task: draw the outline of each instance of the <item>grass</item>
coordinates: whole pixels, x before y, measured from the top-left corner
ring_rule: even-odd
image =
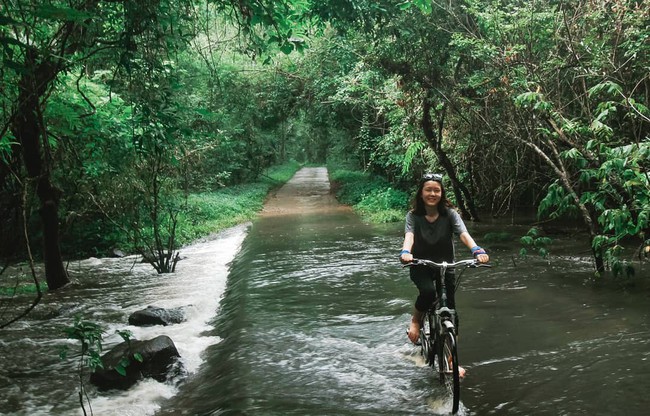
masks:
[[[356,212],[367,221],[375,223],[389,223],[403,220],[408,209],[409,196],[406,192],[393,188],[388,181],[383,178],[363,172],[340,168],[330,167],[330,178],[338,200],[344,204],[351,205]]]
[[[201,238],[228,228],[254,219],[263,206],[265,199],[271,190],[282,185],[290,179],[300,167],[297,162],[293,161],[282,165],[275,166],[263,174],[258,182],[228,187],[212,192],[191,194],[187,200],[187,207],[179,213],[177,235],[177,241],[179,245],[186,245],[197,239]]]
[[[16,295],[29,294],[33,294],[37,292],[35,284],[31,283],[23,283],[10,286],[0,286],[0,298],[8,298],[12,297]],[[46,282],[40,282],[39,285],[41,289],[41,292],[45,292],[48,290]]]
[[[179,211],[176,235],[177,246],[187,245],[194,241],[231,227],[254,219],[263,206],[269,192],[287,182],[301,166],[298,162],[293,161],[273,167],[266,171],[257,182],[229,187],[210,192],[191,194],[187,200],[187,204]],[[4,282],[0,282],[0,297],[9,297],[19,294],[36,293],[36,288],[34,284],[8,285]],[[116,245],[129,252],[131,244],[121,230],[113,230],[113,233],[103,237],[110,242],[103,244],[109,246]],[[47,285],[43,282],[42,289],[47,291]],[[108,253],[96,253],[100,255]]]

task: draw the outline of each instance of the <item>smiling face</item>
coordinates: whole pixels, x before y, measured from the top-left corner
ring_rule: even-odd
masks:
[[[424,203],[425,207],[437,207],[442,198],[443,193],[442,186],[440,182],[434,181],[426,181],[423,185],[421,192],[421,198]]]

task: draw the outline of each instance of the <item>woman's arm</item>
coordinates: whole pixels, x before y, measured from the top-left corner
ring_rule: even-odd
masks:
[[[477,260],[482,263],[485,263],[489,261],[489,257],[485,251],[480,248],[468,232],[462,232],[459,237],[465,246],[472,251],[474,251],[473,249],[477,247],[483,252],[476,255]]]
[[[412,249],[414,241],[414,232],[406,232],[405,235],[401,253],[400,254],[400,260],[405,263],[411,262],[413,260]]]

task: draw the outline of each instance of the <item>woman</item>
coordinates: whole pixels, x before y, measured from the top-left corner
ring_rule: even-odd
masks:
[[[467,230],[464,223],[447,198],[440,174],[427,174],[422,177],[414,201],[412,210],[406,216],[405,236],[399,259],[404,263],[411,262],[414,258],[427,259],[437,262],[454,262],[454,250],[453,237],[455,233],[479,262],[484,263],[489,261],[489,257],[483,249],[477,245]],[[420,292],[416,300],[413,315],[408,332],[409,339],[414,343],[418,342],[422,316],[432,305],[437,296],[433,278],[436,271],[425,266],[410,267],[410,276]],[[448,290],[448,304],[449,308],[455,308],[454,283],[454,270],[449,270],[445,277]]]

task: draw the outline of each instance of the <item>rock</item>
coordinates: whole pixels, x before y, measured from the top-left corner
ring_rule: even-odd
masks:
[[[171,338],[164,334],[152,339],[143,341],[135,340],[118,344],[101,358],[104,368],[97,368],[90,378],[90,382],[96,386],[99,391],[114,389],[125,390],[144,378],[152,378],[160,382],[165,381],[176,373],[180,365],[178,361],[180,356]],[[129,359],[129,363],[124,369],[127,375],[121,375],[116,369],[124,358]],[[142,358],[142,363],[136,359],[138,353]]]
[[[130,325],[139,326],[148,326],[161,325],[166,326],[172,324],[180,323],[185,321],[185,316],[182,308],[169,309],[169,310],[163,308],[152,306],[148,306],[146,309],[140,310],[133,313],[129,316],[128,321]]]

